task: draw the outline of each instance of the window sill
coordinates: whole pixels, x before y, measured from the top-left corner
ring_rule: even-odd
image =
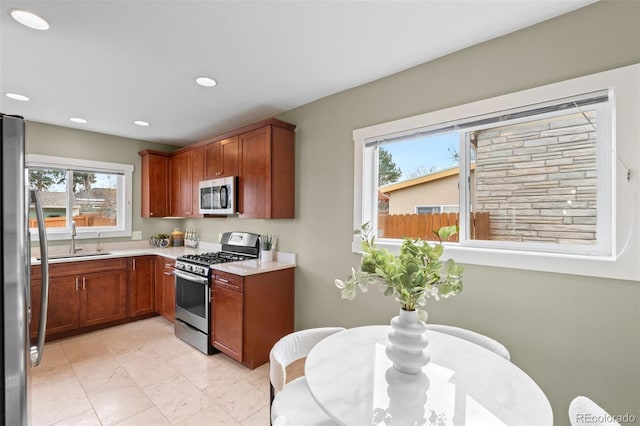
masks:
[[[530,252],[468,247],[445,243],[445,249],[442,259],[453,258],[457,263],[515,269],[605,278],[640,281],[640,263],[630,260],[638,257],[629,252],[617,258],[552,253]],[[387,249],[390,253],[398,254],[402,240],[388,240],[380,239],[376,241],[377,247]],[[355,239],[352,243],[352,251],[358,254],[361,250],[360,241]]]

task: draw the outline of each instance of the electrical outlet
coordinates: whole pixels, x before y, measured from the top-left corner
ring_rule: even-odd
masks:
[[[132,240],[142,240],[142,231],[133,231],[132,234]]]

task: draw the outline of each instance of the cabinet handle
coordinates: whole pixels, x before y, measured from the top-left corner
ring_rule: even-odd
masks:
[[[86,277],[83,276],[82,279],[82,290],[86,290]]]
[[[133,268],[133,271],[137,270],[136,269],[136,260],[134,257],[132,260],[133,264],[132,263]]]
[[[169,272],[164,272],[164,275],[172,276],[173,274]]]
[[[165,262],[165,267],[171,268],[175,268],[174,265],[166,263]]]
[[[216,277],[216,281],[217,280],[224,283],[229,283],[230,281],[226,279],[218,277]]]
[[[79,289],[79,279],[77,276],[75,279],[75,290],[78,291]]]
[[[149,215],[152,216],[155,214],[152,212],[150,212]]]

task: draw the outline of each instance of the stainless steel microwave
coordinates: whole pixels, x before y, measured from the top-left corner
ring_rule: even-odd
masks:
[[[227,177],[223,178],[201,181],[199,183],[199,214],[234,214],[236,211],[236,196],[235,192],[236,182],[236,177]]]

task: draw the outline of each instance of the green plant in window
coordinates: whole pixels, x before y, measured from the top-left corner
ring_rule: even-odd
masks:
[[[393,296],[401,305],[402,309],[409,311],[417,310],[420,318],[426,320],[426,312],[424,308],[427,298],[432,297],[437,300],[459,294],[462,290],[462,275],[465,269],[450,259],[443,263],[440,259],[444,249],[442,242],[457,233],[457,225],[442,227],[435,232],[440,242],[434,245],[424,240],[407,238],[403,240],[399,255],[395,255],[386,250],[377,247],[369,223],[365,223],[359,230],[353,231],[361,240],[363,258],[359,269],[352,268],[352,275],[345,280],[336,279],[335,284],[341,291],[342,299],[354,300],[357,288],[366,293],[370,284],[378,284],[387,296]]]

